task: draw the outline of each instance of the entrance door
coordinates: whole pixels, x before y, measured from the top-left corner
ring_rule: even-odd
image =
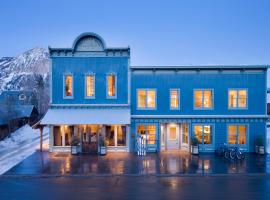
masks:
[[[168,125],[167,130],[167,138],[166,136],[167,140],[167,149],[172,150],[178,150],[180,145],[179,144],[179,127],[176,125]]]

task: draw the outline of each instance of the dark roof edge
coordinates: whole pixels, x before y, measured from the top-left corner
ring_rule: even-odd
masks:
[[[193,65],[184,65],[182,66],[130,66],[131,69],[224,69],[240,69],[238,68],[245,69],[252,69],[265,68],[269,68],[270,66],[270,65]]]

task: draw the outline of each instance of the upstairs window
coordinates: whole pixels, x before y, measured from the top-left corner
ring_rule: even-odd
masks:
[[[180,107],[180,90],[178,89],[171,89],[170,92],[170,108],[173,109],[179,109]]]
[[[247,108],[247,90],[245,89],[232,89],[228,91],[229,100],[228,104],[229,108]]]
[[[107,97],[110,98],[116,98],[116,75],[114,74],[109,74],[107,77]]]
[[[137,90],[137,107],[141,109],[152,109],[156,108],[156,90],[152,89],[141,89]]]
[[[73,97],[73,76],[71,75],[65,75],[64,78],[64,96],[67,97],[71,97],[69,98]]]
[[[85,79],[86,81],[86,98],[94,98],[95,96],[95,76],[92,74],[88,74]]]
[[[195,90],[194,93],[194,107],[197,109],[209,109],[213,108],[213,91],[211,90],[206,89],[204,90]]]

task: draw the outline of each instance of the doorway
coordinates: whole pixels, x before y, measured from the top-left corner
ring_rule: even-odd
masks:
[[[167,127],[166,147],[168,147],[165,149],[170,150],[179,150],[180,148],[180,142],[179,125],[177,124],[169,124]]]

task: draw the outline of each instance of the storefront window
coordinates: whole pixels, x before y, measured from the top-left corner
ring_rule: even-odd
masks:
[[[73,76],[71,75],[66,75],[65,78],[64,82],[65,84],[65,97],[72,97],[73,95]]]
[[[59,126],[54,126],[53,128],[54,142],[54,146],[62,146],[62,138],[60,128]]]
[[[95,85],[94,80],[95,80],[94,75],[87,75],[86,78],[86,97],[93,97],[95,96],[95,92],[94,85]]]
[[[197,108],[208,109],[213,107],[213,91],[211,90],[195,90],[194,93],[194,107]]]
[[[106,142],[108,146],[115,146],[115,133],[114,126],[106,126]]]
[[[247,130],[247,129],[246,125],[229,125],[228,128],[228,144],[246,144]]]
[[[117,126],[117,146],[126,146],[126,126]]]
[[[70,146],[71,142],[71,137],[72,139],[74,127],[72,126],[68,126],[64,125],[62,126],[54,126],[53,130],[54,140],[54,146]]]
[[[194,128],[194,135],[198,140],[200,145],[201,144],[212,144],[212,126],[208,125],[195,125]]]
[[[156,144],[156,126],[154,125],[139,125],[137,129],[137,133],[140,135],[142,135],[145,139],[146,137],[147,143],[148,144],[152,145]]]
[[[110,97],[116,97],[116,76],[117,75],[111,74],[107,76],[107,96]]]
[[[106,142],[108,146],[126,146],[126,126],[106,126]]]

